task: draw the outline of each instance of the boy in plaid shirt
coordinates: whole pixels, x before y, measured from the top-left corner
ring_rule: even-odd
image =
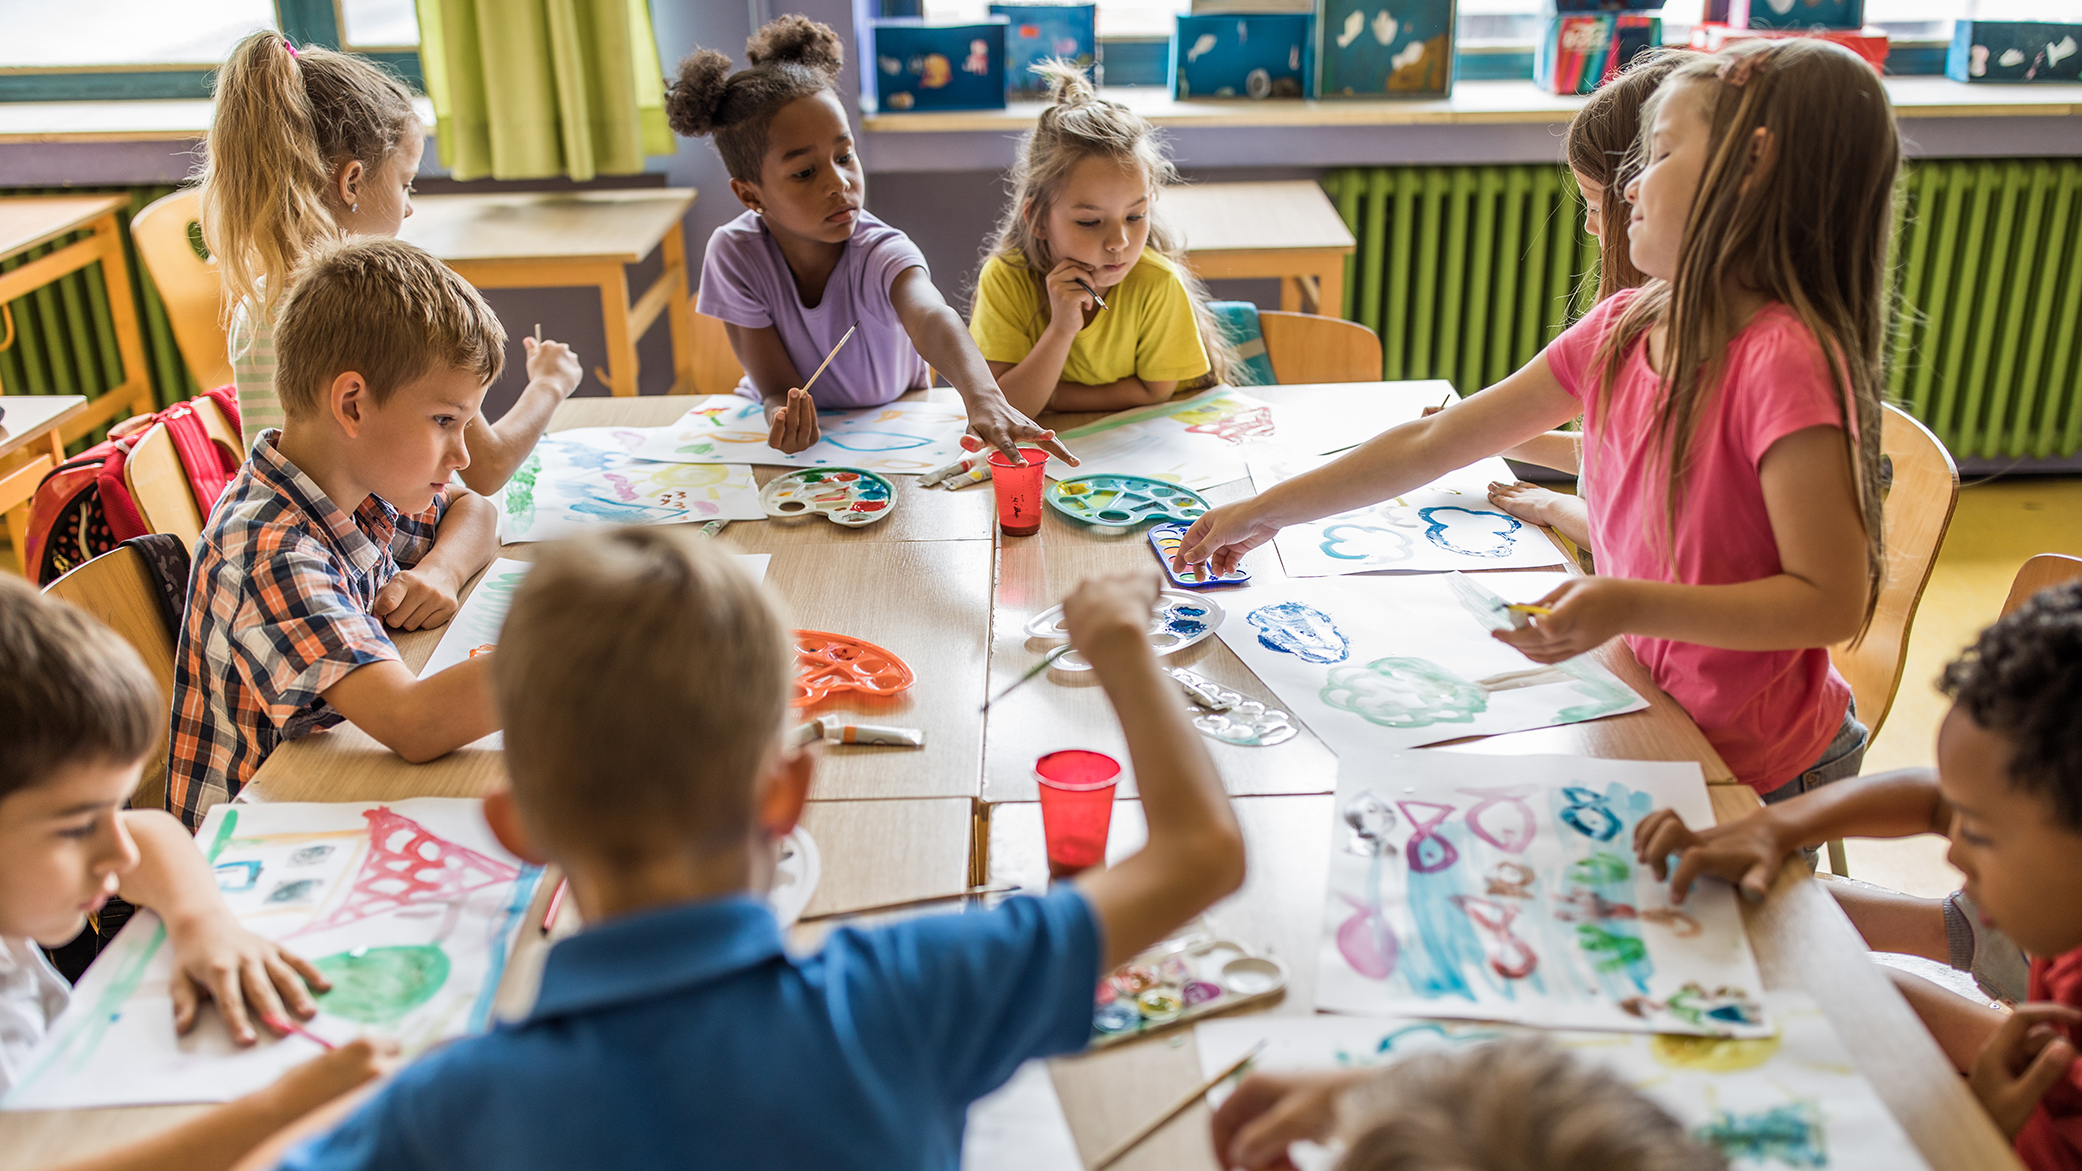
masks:
[[[458,591],[497,552],[496,513],[488,501],[463,491],[450,496],[449,477],[470,463],[462,434],[503,362],[504,331],[476,291],[430,254],[395,239],[371,237],[315,253],[277,311],[277,382],[286,417],[283,429],[264,431],[214,510],[198,547],[177,655],[168,785],[169,807],[194,829],[213,805],[236,794],[278,744],[348,720],[415,764],[433,759],[496,729],[483,656],[419,681],[403,664],[384,627],[416,629],[442,624],[456,612]]]

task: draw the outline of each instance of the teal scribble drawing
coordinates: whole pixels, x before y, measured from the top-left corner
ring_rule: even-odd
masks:
[[[1376,563],[1393,563],[1411,559],[1414,549],[1407,535],[1391,529],[1342,522],[1322,529],[1321,551],[1327,556],[1341,560]]]
[[[1311,607],[1295,602],[1284,602],[1261,607],[1248,615],[1249,623],[1260,630],[1259,642],[1268,649],[1297,656],[1307,662],[1326,664],[1342,662],[1349,653],[1349,642],[1329,616]]]
[[[1717,1024],[1760,1024],[1764,1020],[1762,1006],[1740,988],[1720,987],[1709,991],[1696,982],[1688,981],[1660,1007],[1695,1027],[1707,1028]]]
[[[1596,841],[1603,842],[1612,840],[1622,826],[1621,818],[1609,807],[1609,796],[1581,786],[1566,786],[1561,791],[1561,796],[1568,804],[1558,813],[1559,819],[1578,832]]]
[[[1719,1150],[1728,1160],[1778,1164],[1795,1168],[1819,1169],[1829,1165],[1822,1114],[1817,1102],[1804,1100],[1756,1113],[1738,1114],[1721,1109],[1692,1133],[1696,1139]]]
[[[1613,971],[1644,962],[1647,958],[1645,942],[1636,934],[1618,930],[1610,930],[1596,923],[1581,923],[1576,928],[1579,946],[1596,958],[1596,966],[1603,971]]]
[[[1487,708],[1487,692],[1481,686],[1456,675],[1427,660],[1410,657],[1388,657],[1361,666],[1340,667],[1328,672],[1319,698],[1329,706],[1352,712],[1373,723],[1390,728],[1418,728],[1447,723],[1470,723]]]
[[[713,453],[716,449],[714,442],[703,440],[681,445],[673,450],[678,453],[698,455],[708,455]]]
[[[1567,871],[1572,880],[1587,886],[1623,883],[1630,881],[1632,873],[1631,865],[1624,857],[1605,851],[1598,851],[1571,863]]]
[[[254,889],[263,864],[258,860],[247,860],[238,862],[222,864],[214,868],[218,889],[223,892],[234,893]]]
[[[505,509],[508,515],[522,522],[531,520],[534,513],[534,490],[537,478],[541,470],[541,457],[539,451],[531,451],[528,457],[507,483],[504,494]]]
[[[447,980],[451,961],[438,945],[413,945],[362,948],[317,959],[313,962],[334,987],[317,998],[323,1012],[366,1024],[386,1024],[397,1021],[432,998]]]
[[[1560,665],[1561,669],[1576,677],[1569,687],[1588,698],[1589,702],[1563,708],[1558,717],[1558,723],[1578,722],[1597,718],[1624,710],[1632,705],[1638,698],[1631,690],[1604,675],[1593,667],[1573,659]]]
[[[930,445],[935,441],[930,437],[922,437],[897,433],[855,430],[823,437],[825,441],[844,450],[862,453],[880,453],[907,450]]]
[[[1507,557],[1515,546],[1516,535],[1523,527],[1522,521],[1501,512],[1469,509],[1457,506],[1441,506],[1419,509],[1419,515],[1426,525],[1425,537],[1438,547],[1467,556],[1493,558]]]

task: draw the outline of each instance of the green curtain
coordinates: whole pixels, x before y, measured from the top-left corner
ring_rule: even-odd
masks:
[[[676,146],[664,113],[664,84],[646,0],[417,0],[422,68],[436,114],[438,157],[455,179],[532,179],[565,175],[582,182],[598,175],[641,173],[645,155],[672,154]]]

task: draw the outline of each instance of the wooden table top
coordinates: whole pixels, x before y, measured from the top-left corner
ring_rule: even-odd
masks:
[[[33,196],[0,198],[0,258],[8,257],[62,234],[78,229],[112,209],[129,205],[128,197],[117,195],[71,195],[67,196]]]
[[[648,256],[693,203],[698,192],[691,188],[646,188],[611,191],[540,193],[430,195],[413,199],[413,214],[403,222],[398,236],[449,262],[584,260],[633,264]]]
[[[88,399],[82,396],[31,395],[0,395],[0,430],[0,457],[8,456],[21,448],[46,437],[49,433],[85,410]]]
[[[1194,184],[1169,187],[1159,200],[1163,216],[1178,230],[1188,251],[1353,250],[1354,238],[1319,185],[1309,180]]]

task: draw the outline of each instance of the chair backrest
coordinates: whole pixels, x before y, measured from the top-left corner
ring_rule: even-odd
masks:
[[[171,722],[177,631],[169,629],[152,572],[143,555],[133,547],[122,545],[89,561],[51,583],[44,592],[82,608],[121,635],[137,649],[160,688],[164,704],[164,721]],[[164,744],[154,751],[132,804],[140,809],[164,805]]]
[[[1267,354],[1279,384],[1379,381],[1383,373],[1383,350],[1378,336],[1363,324],[1317,315],[1267,310],[1260,310],[1258,316]]]
[[[202,258],[191,243],[191,225],[198,223],[199,193],[191,187],[168,195],[145,207],[132,221],[131,232],[140,258],[164,304],[177,345],[198,387],[212,388],[233,382],[226,331],[220,320],[222,289],[215,261]]]
[[[2015,579],[2001,612],[2007,615],[2018,608],[2033,595],[2046,588],[2082,577],[2082,558],[2067,555],[2047,553],[2034,556],[2025,563]]]
[[[191,402],[210,439],[225,446],[236,457],[242,461],[250,447],[242,441],[239,427],[233,423],[214,399],[207,396],[199,396]]]
[[[136,442],[123,469],[124,481],[149,532],[173,534],[192,550],[205,521],[166,424],[156,423]]]
[[[696,313],[691,299],[684,309],[692,321],[691,340],[693,351],[693,365],[694,393],[708,395],[732,394],[745,373],[730,344],[724,321]]]
[[[1832,661],[1851,686],[1861,719],[1875,736],[1885,720],[1903,675],[1911,626],[1956,504],[1959,477],[1950,453],[1921,422],[1890,404],[1883,409],[1881,447],[1893,470],[1882,508],[1886,549],[1883,580],[1872,621],[1862,639],[1831,647]]]

